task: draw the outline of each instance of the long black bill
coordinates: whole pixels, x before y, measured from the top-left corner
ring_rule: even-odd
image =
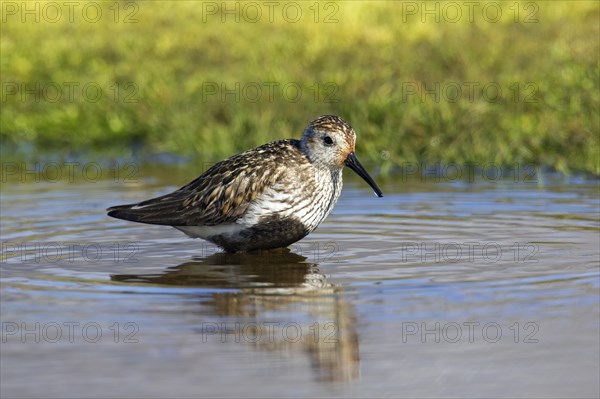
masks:
[[[375,182],[367,172],[358,160],[354,152],[351,152],[346,159],[345,164],[347,166],[355,172],[367,182],[371,186],[375,193],[379,197],[384,197],[382,192]]]

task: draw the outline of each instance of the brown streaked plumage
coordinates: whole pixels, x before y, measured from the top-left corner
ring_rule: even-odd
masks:
[[[317,227],[333,208],[341,192],[343,167],[347,165],[367,181],[378,196],[382,196],[381,191],[359,162],[354,154],[355,142],[355,133],[348,123],[336,116],[321,116],[309,124],[300,140],[291,139],[276,141],[236,155],[217,163],[196,179],[172,193],[135,204],[116,206],[108,209],[108,216],[137,222],[172,226],[193,237],[199,237],[215,243],[229,252],[285,247],[301,239]]]

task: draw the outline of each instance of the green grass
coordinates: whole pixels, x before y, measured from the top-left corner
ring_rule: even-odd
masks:
[[[207,15],[202,9],[222,2],[138,1],[134,23],[123,23],[133,9],[129,2],[118,2],[119,14],[115,23],[115,1],[103,2],[103,17],[94,24],[83,19],[81,2],[70,23],[66,7],[59,21],[21,21],[22,14],[7,14],[7,3],[21,7],[22,2],[3,2],[0,45],[2,90],[0,128],[3,144],[33,143],[38,151],[69,149],[105,150],[115,148],[125,151],[140,143],[152,151],[167,151],[210,162],[271,140],[300,135],[307,122],[322,114],[340,114],[358,130],[358,153],[364,163],[378,164],[384,174],[408,162],[493,163],[504,166],[518,163],[552,167],[563,172],[584,171],[600,176],[599,109],[599,3],[595,1],[518,2],[519,22],[515,22],[514,1],[502,3],[502,17],[495,23],[486,21],[481,11],[486,2],[480,2],[470,23],[465,9],[457,22],[435,21],[434,16],[408,15],[407,5],[421,6],[422,2],[338,2],[337,23],[322,22],[335,8],[320,2],[317,24],[311,2],[300,2],[302,18],[293,24],[282,16],[283,2],[275,10],[273,22],[268,22],[268,8],[261,2],[262,19],[255,23],[235,19],[235,15]],[[240,83],[240,99],[206,92],[215,85],[233,90]],[[438,84],[439,101],[421,89],[435,89]],[[91,102],[95,87],[101,87],[102,98]],[[294,101],[292,87],[301,87],[302,97]],[[524,23],[534,6],[536,23]],[[83,96],[82,87],[92,82],[88,99]],[[501,87],[502,96],[494,100],[493,87]],[[279,83],[270,99],[267,85]],[[456,101],[451,101],[456,87],[463,89]],[[467,94],[468,85],[476,85],[473,97]],[[55,101],[55,82],[63,96]],[[487,84],[489,97],[483,96],[479,89]],[[254,102],[257,85],[263,92]],[[75,87],[72,98],[68,94],[68,85]],[[290,88],[287,96],[281,90],[286,84]]]

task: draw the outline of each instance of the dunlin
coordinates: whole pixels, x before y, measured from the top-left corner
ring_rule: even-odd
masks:
[[[357,159],[355,153],[355,132],[349,124],[338,116],[326,115],[312,121],[305,129],[301,140],[291,139],[272,142],[236,155],[215,164],[203,174],[188,184],[171,193],[135,204],[115,206],[108,209],[108,216],[143,223],[172,226],[195,238],[202,238],[223,248],[228,252],[240,252],[285,247],[301,239],[314,230],[329,214],[339,198],[342,187],[342,169],[346,165],[364,179],[372,188],[377,196],[382,197],[382,192]]]

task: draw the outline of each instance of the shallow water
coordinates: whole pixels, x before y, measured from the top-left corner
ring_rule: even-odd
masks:
[[[122,181],[34,182],[2,184],[2,296],[1,397],[324,397],[485,397],[599,397],[599,350],[599,198],[597,182],[547,176],[542,184],[515,182],[444,183],[399,182],[383,184],[384,198],[375,198],[365,184],[351,179],[333,213],[316,231],[289,249],[250,255],[225,255],[203,241],[189,239],[175,229],[124,222],[105,216],[105,207],[144,199],[173,189],[162,173],[128,185]]]

